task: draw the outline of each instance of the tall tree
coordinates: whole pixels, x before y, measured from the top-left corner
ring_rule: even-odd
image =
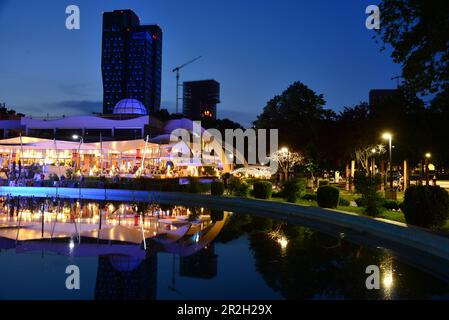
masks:
[[[318,94],[301,82],[296,82],[291,85],[280,95],[276,96],[269,101],[254,123],[255,128],[274,129],[278,129],[280,143],[284,144],[297,151],[305,151],[308,145],[315,143],[325,121],[335,118],[335,114],[333,111],[324,109],[325,101],[322,94]]]
[[[380,6],[381,14],[381,26],[376,37],[386,45],[391,45],[393,50],[391,54],[394,61],[402,65],[402,76],[405,87],[415,93],[435,97],[434,101],[440,103],[442,99],[447,102],[440,105],[449,108],[447,103],[449,95],[449,0],[434,0],[430,1],[416,0],[383,0]]]

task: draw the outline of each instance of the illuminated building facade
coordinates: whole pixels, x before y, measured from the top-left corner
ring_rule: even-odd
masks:
[[[103,114],[111,114],[118,101],[125,99],[135,99],[142,102],[149,113],[159,110],[161,97],[162,34],[161,28],[157,25],[141,25],[138,16],[131,10],[114,10],[116,11],[103,13],[102,67],[103,89]]]

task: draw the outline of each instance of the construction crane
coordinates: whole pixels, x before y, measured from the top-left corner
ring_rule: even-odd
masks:
[[[181,69],[187,66],[200,59],[203,56],[198,56],[198,57],[177,67],[172,70],[172,72],[176,72],[176,112],[178,115],[179,97],[179,91],[180,69]]]

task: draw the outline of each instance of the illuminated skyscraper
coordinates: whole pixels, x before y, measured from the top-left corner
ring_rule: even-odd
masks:
[[[156,25],[141,25],[138,17],[132,10],[114,10],[116,11],[103,13],[102,67],[103,87],[103,114],[111,114],[117,102],[123,99],[136,99],[143,103],[149,113],[159,110],[161,97],[161,76],[162,54],[162,29]]]

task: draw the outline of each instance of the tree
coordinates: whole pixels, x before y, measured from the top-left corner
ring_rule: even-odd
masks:
[[[412,92],[424,95],[435,95],[435,101],[441,101],[442,97],[449,98],[449,2],[445,0],[422,1],[418,0],[383,0],[380,6],[382,20],[381,27],[378,31],[377,39],[384,43],[383,49],[390,44],[393,50],[391,56],[395,62],[402,64],[402,77],[404,81],[403,85]]]
[[[317,144],[319,134],[322,133],[323,126],[326,120],[332,121],[336,116],[333,111],[324,109],[325,101],[322,94],[318,94],[301,82],[294,82],[280,95],[275,96],[267,103],[262,112],[254,122],[254,126],[258,129],[275,129],[279,130],[279,137],[280,143],[285,144],[295,149],[304,151],[308,144]]]
[[[269,159],[277,163],[280,171],[281,171],[287,176],[290,171],[297,165],[302,163],[304,158],[300,153],[294,152],[290,152],[288,149],[284,148],[282,149],[277,151],[270,155]]]
[[[370,174],[370,159],[376,155],[385,154],[386,150],[384,146],[380,144],[381,145],[374,146],[370,146],[356,149],[354,153],[358,162],[359,162],[366,174]]]

